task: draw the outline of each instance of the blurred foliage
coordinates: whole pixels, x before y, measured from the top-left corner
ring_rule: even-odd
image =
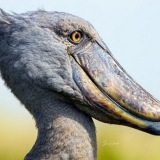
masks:
[[[96,121],[97,132],[98,148],[98,160],[134,160],[138,159],[153,160],[159,160],[160,158],[160,154],[159,150],[160,144],[160,137],[151,135],[131,128],[122,126],[105,124]]]
[[[129,128],[121,126],[111,125],[102,123],[95,121],[97,130],[98,152],[98,160],[129,160],[142,159],[149,160],[151,159],[156,160],[160,160],[160,154],[159,150],[160,144],[160,137],[154,136]],[[25,115],[10,114],[10,111],[5,111],[1,106],[0,108],[1,112],[0,113],[0,160],[22,160],[29,151],[33,145],[35,141],[37,132],[35,126],[34,121],[29,113],[25,112]]]

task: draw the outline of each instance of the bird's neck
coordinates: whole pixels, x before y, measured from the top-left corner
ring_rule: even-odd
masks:
[[[40,100],[43,101],[43,105],[37,102],[35,104],[37,105],[34,117],[35,117],[38,129],[38,136],[35,144],[31,150],[24,159],[26,160],[64,160],[71,160],[69,159],[78,160],[96,160],[96,144],[95,127],[91,117],[87,115],[79,110],[73,105],[63,102],[60,100],[50,97],[46,98]]]

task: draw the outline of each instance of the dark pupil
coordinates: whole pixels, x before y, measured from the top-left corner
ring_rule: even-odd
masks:
[[[79,39],[79,35],[78,32],[75,36],[76,39]]]

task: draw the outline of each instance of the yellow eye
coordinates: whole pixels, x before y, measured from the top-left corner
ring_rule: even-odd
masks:
[[[82,32],[78,31],[73,31],[70,35],[70,40],[71,38],[72,42],[78,44],[80,41],[81,43],[81,41],[83,37],[83,36]]]

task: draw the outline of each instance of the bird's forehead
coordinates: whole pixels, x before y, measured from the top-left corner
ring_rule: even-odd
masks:
[[[76,16],[71,15],[67,14],[64,16],[62,16],[59,20],[58,18],[56,25],[57,23],[56,27],[57,26],[62,29],[62,30],[68,32],[66,31],[70,31],[80,29],[87,33],[92,34],[97,34],[96,31],[92,25],[87,21],[83,19]]]
[[[49,28],[56,30],[54,31],[62,32],[64,34],[74,30],[80,29],[89,34],[92,36],[95,36],[97,33],[92,24],[85,20],[81,18],[67,13],[61,12],[53,12],[37,11],[38,12],[30,13],[30,19],[33,20],[39,24],[37,25],[40,25]]]

